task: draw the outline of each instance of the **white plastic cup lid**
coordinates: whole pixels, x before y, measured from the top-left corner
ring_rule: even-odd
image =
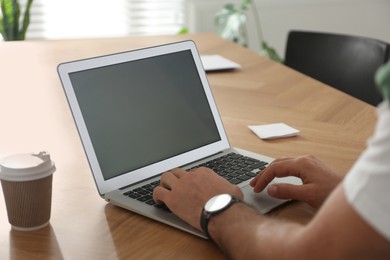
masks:
[[[0,162],[0,179],[8,181],[29,181],[44,178],[52,174],[56,169],[54,162],[50,160],[50,155],[43,151],[36,154],[32,153],[28,154],[17,154],[13,155],[3,158]]]

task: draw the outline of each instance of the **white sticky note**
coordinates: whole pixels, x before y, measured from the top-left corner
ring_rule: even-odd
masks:
[[[283,123],[274,123],[276,124],[256,125],[250,125],[248,126],[256,135],[262,139],[271,139],[289,137],[296,136],[300,131]]]
[[[223,70],[236,69],[241,67],[240,65],[222,56],[218,55],[202,55],[201,58],[205,71],[212,71]]]

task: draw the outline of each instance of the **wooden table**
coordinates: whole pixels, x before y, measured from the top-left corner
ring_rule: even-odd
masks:
[[[367,138],[371,135],[376,119],[375,108],[248,50],[211,34],[98,39],[48,41],[0,42],[0,69],[1,73],[0,90],[0,158],[15,153],[48,150],[56,164],[57,170],[54,175],[51,225],[35,232],[20,232],[11,230],[7,217],[4,201],[0,198],[0,259],[202,259],[226,259],[221,251],[212,243],[108,204],[99,197],[56,71],[57,65],[61,62],[192,38],[197,44],[201,54],[220,54],[242,65],[242,69],[234,71],[209,73],[208,77],[232,145],[275,157],[313,154],[331,164],[342,174],[346,173],[364,148]],[[267,141],[260,140],[248,129],[247,125],[272,123],[283,122],[301,130],[299,137]],[[280,217],[304,223],[312,217],[315,211],[303,203],[293,203],[276,211],[271,217]]]

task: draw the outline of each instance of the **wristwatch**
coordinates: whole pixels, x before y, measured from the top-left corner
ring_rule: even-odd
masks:
[[[202,229],[208,238],[211,239],[211,238],[208,231],[208,225],[210,218],[214,215],[216,215],[222,212],[228,208],[234,203],[236,202],[240,202],[241,201],[237,198],[229,194],[221,194],[213,197],[207,201],[202,211],[201,217],[200,220],[200,224]]]

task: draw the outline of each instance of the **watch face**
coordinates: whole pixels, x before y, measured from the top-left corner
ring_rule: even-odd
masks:
[[[232,199],[232,196],[228,194],[220,194],[222,195],[218,195],[210,199],[206,204],[204,208],[206,211],[211,213],[216,212],[224,208],[229,204]]]

